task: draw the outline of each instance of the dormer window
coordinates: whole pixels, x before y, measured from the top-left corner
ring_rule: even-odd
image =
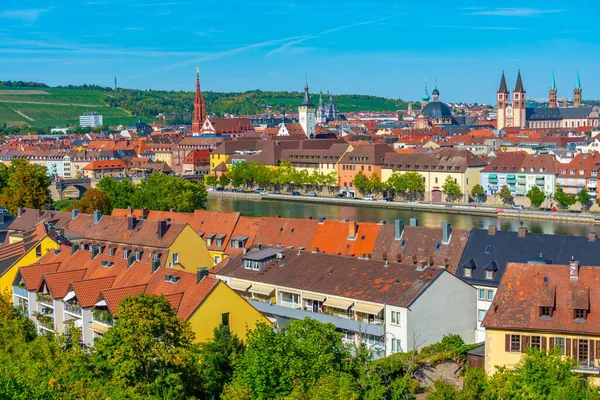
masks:
[[[135,256],[135,260],[137,261],[141,261],[142,257],[142,252],[140,251],[136,251]]]
[[[548,306],[544,306],[540,307],[540,316],[541,318],[545,318],[547,319],[552,317],[553,313],[553,308]]]
[[[490,270],[486,270],[485,273],[485,279],[488,280],[493,280],[495,274],[494,271]]]
[[[472,269],[470,268],[464,268],[464,277],[472,277]]]
[[[124,259],[128,259],[130,252],[129,250],[123,250],[123,257]]]
[[[574,313],[573,311],[574,316],[574,320],[580,320],[585,321],[587,318],[587,310],[581,309],[574,309]]]

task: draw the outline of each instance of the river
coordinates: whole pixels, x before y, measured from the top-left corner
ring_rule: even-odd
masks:
[[[516,231],[521,224],[529,228],[529,232],[562,235],[586,236],[590,231],[594,230],[600,234],[600,228],[591,224],[544,220],[518,219],[508,219],[489,216],[474,216],[433,212],[414,211],[372,207],[306,203],[296,201],[292,202],[273,200],[244,199],[218,196],[209,198],[209,209],[217,211],[235,211],[240,212],[245,216],[277,216],[292,218],[324,217],[337,220],[347,218],[351,220],[367,222],[378,222],[384,220],[389,224],[398,219],[403,219],[405,224],[409,223],[410,218],[414,217],[418,218],[420,226],[439,227],[441,222],[449,221],[453,228],[461,229],[486,228],[493,223],[503,231]]]

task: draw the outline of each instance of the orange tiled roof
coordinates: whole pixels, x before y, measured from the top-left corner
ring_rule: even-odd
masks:
[[[45,274],[49,273],[56,272],[60,264],[58,263],[52,263],[48,264],[38,264],[30,266],[20,268],[19,273],[23,282],[25,286],[28,291],[38,290],[41,284],[43,278]]]
[[[39,291],[45,283],[52,298],[57,299],[62,299],[67,293],[72,281],[82,279],[87,269],[79,269],[70,271],[49,273],[44,275],[40,284]]]
[[[319,252],[359,257],[364,254],[371,255],[381,228],[378,224],[374,223],[325,220],[322,224],[319,225],[316,234],[314,235],[310,249],[311,251],[317,248]],[[355,227],[355,236],[351,238],[349,232]]]
[[[92,307],[99,299],[102,290],[111,288],[115,280],[115,276],[108,276],[110,277],[105,277],[93,279],[87,279],[79,281],[75,281],[71,283],[71,288],[75,293],[76,297],[82,308]]]
[[[86,170],[94,170],[115,169],[125,169],[127,164],[122,160],[95,160],[86,165],[83,169]]]

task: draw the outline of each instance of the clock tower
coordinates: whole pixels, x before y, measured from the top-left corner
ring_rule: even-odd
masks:
[[[315,106],[312,104],[309,92],[308,84],[306,82],[304,90],[304,96],[303,101],[299,107],[298,106],[299,121],[304,131],[305,135],[309,138],[315,138]]]

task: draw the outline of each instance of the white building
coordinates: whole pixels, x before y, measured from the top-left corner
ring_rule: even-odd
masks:
[[[304,90],[304,98],[302,104],[298,107],[298,111],[300,123],[307,138],[315,138],[315,125],[316,121],[315,114],[315,107],[312,103],[310,98],[308,85],[306,83]]]
[[[343,336],[345,344],[366,343],[376,357],[384,357],[397,352],[403,352],[438,342],[447,334],[458,334],[468,343],[474,343],[476,327],[476,296],[474,288],[442,268],[373,260],[270,247],[264,248],[259,247],[237,257],[230,258],[216,274],[232,288],[246,299],[281,329],[292,319],[312,318],[324,323],[332,323]]]
[[[89,112],[91,113],[86,113],[83,115],[79,117],[79,125],[82,127],[91,127],[89,128],[101,127],[103,124],[103,117],[95,112]]]

